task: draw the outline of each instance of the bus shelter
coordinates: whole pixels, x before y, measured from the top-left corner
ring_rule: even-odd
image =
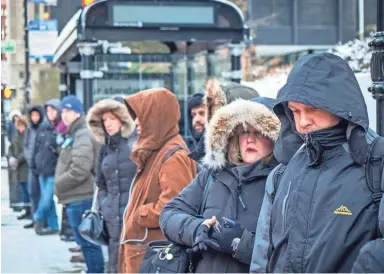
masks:
[[[101,99],[128,95],[147,88],[166,87],[176,94],[180,103],[183,118],[180,124],[181,133],[186,137],[188,132],[187,98],[197,92],[201,92],[207,79],[211,77],[222,78],[223,74],[232,81],[240,82],[242,76],[241,69],[241,55],[244,45],[248,40],[249,32],[240,9],[232,3],[224,0],[211,0],[149,1],[99,0],[77,12],[59,34],[53,63],[61,69],[60,95],[76,94],[83,103],[86,111],[96,102]]]

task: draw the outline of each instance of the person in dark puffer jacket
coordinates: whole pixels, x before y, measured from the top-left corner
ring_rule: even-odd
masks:
[[[46,235],[58,233],[58,220],[55,203],[53,199],[55,179],[54,181],[55,170],[59,155],[58,150],[58,146],[56,141],[57,135],[57,129],[63,131],[66,127],[61,119],[61,115],[60,100],[56,99],[51,99],[45,105],[45,109],[48,120],[43,123],[37,132],[36,140],[32,163],[32,167],[37,173],[41,191],[41,198],[37,209],[34,214],[35,228],[35,232],[39,235]],[[48,228],[44,228],[44,222],[47,223]]]
[[[369,242],[362,247],[360,251],[356,261],[353,266],[352,273],[384,273],[384,238],[380,238]],[[379,209],[379,226],[381,234],[384,235],[384,200],[382,197]]]
[[[191,183],[174,199],[165,206],[160,217],[160,226],[165,236],[172,241],[191,248],[195,253],[201,253],[201,258],[194,267],[195,273],[248,273],[252,254],[256,225],[264,194],[265,183],[268,175],[278,163],[273,156],[273,145],[279,134],[280,124],[278,119],[268,107],[273,104],[274,99],[257,97],[254,102],[238,99],[229,104],[218,109],[206,127],[205,142],[206,152],[202,162],[204,168]],[[217,232],[217,222],[221,226]]]
[[[123,223],[123,216],[124,210],[128,202],[130,186],[133,179],[136,173],[136,166],[130,158],[133,143],[136,141],[135,126],[134,122],[129,114],[122,98],[117,97],[115,100],[109,99],[102,100],[95,104],[90,110],[87,117],[88,126],[90,130],[102,145],[100,153],[99,166],[96,178],[96,183],[99,189],[98,194],[98,203],[105,219],[110,238],[108,248],[109,254],[108,273],[118,273],[118,254],[120,242],[120,235]]]

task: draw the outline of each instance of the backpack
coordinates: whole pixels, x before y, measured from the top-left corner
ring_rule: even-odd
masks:
[[[366,182],[368,187],[372,193],[372,199],[375,204],[379,206],[383,194],[384,188],[384,137],[380,136],[372,130],[370,128],[367,134],[367,140],[370,146],[370,154],[368,158],[366,163],[365,170]],[[274,190],[271,194],[271,199],[272,205],[276,195],[280,180],[287,166],[280,164],[271,172]],[[303,145],[295,154],[293,157],[299,153],[303,147]]]

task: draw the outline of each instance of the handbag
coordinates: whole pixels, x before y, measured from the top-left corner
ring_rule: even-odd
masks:
[[[194,263],[194,258],[191,253],[186,252],[188,247],[184,246],[165,240],[160,240],[158,241],[153,241],[147,244],[146,252],[141,264],[140,268],[138,273],[193,273]]]
[[[97,197],[99,189],[97,186],[96,188],[91,209],[84,212],[82,221],[78,228],[79,234],[86,240],[94,244],[99,245],[108,245],[109,237],[104,218],[101,212],[97,208]]]

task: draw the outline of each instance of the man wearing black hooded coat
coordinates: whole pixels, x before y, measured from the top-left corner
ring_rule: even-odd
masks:
[[[373,200],[372,193],[367,184],[364,165],[369,153],[369,146],[367,142],[368,120],[367,108],[361,91],[353,72],[345,61],[338,56],[328,53],[305,56],[298,60],[290,73],[286,84],[279,92],[274,110],[283,125],[273,153],[277,160],[286,165],[285,171],[278,177],[277,184],[272,172],[268,178],[264,199],[258,222],[250,272],[260,273],[267,272],[308,272],[312,273],[325,272],[331,273],[340,272],[350,272],[362,246],[378,237],[378,208]],[[296,151],[300,142],[295,135],[302,138],[303,146],[293,155],[292,146]],[[288,139],[294,143],[287,143]]]
[[[28,164],[29,169],[28,174],[28,189],[30,196],[31,200],[31,204],[32,214],[37,209],[40,198],[40,188],[37,176],[37,171],[33,169],[33,158],[35,151],[35,147],[37,132],[44,120],[44,110],[42,106],[33,106],[29,111],[30,124],[27,131],[24,141],[23,151]],[[24,226],[24,228],[31,228],[35,227],[33,222]]]

